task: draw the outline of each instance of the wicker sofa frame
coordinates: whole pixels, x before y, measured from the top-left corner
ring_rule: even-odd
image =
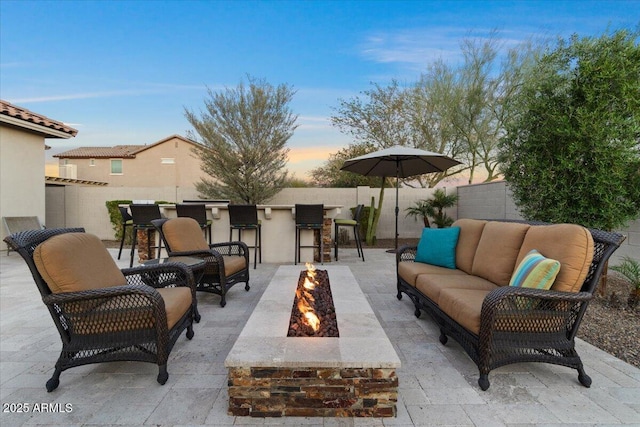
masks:
[[[46,388],[49,393],[58,387],[61,373],[69,368],[89,364],[116,361],[139,361],[157,364],[159,369],[157,382],[164,385],[168,378],[167,363],[169,355],[177,339],[186,328],[186,337],[191,340],[194,335],[192,325],[195,307],[195,285],[192,271],[182,264],[170,263],[153,266],[143,266],[121,270],[127,281],[127,285],[73,292],[53,293],[35,265],[33,257],[35,249],[39,244],[56,235],[73,232],[85,232],[82,227],[22,231],[8,236],[3,240],[22,256],[29,268],[43,300],[58,330],[62,343],[62,349],[52,377],[46,382]],[[191,307],[169,330],[164,301],[156,289],[167,286],[185,286],[191,288],[193,302]],[[109,305],[109,310],[96,310],[96,307]],[[138,328],[120,326],[135,324]]]
[[[226,304],[226,295],[229,290],[238,283],[245,283],[245,291],[250,291],[249,278],[249,250],[247,245],[243,242],[229,242],[209,244],[209,250],[205,251],[173,251],[163,232],[163,225],[171,219],[163,219],[165,218],[151,221],[160,234],[162,240],[169,256],[186,256],[204,259],[206,263],[204,272],[201,278],[196,285],[196,290],[216,294],[221,296],[220,304],[223,308]],[[229,275],[225,275],[224,260],[224,255],[229,256],[235,255],[244,257],[246,267],[241,270]]]
[[[402,293],[406,294],[415,305],[415,317],[420,317],[422,309],[431,316],[440,329],[440,341],[444,346],[450,337],[459,343],[479,369],[478,384],[483,391],[490,387],[488,376],[490,371],[504,365],[525,362],[544,362],[573,368],[578,371],[578,380],[584,387],[590,387],[592,380],[586,373],[581,360],[575,348],[575,338],[588,303],[593,297],[609,258],[626,237],[617,233],[589,229],[594,241],[594,256],[580,291],[574,293],[505,286],[491,291],[484,299],[481,311],[479,336],[464,328],[439,308],[437,304],[397,274],[397,298],[402,300]],[[397,265],[402,262],[414,262],[417,246],[403,246],[397,251],[396,258]],[[502,222],[516,222],[533,225],[551,225],[543,222],[506,220]],[[558,322],[564,326],[558,329]]]

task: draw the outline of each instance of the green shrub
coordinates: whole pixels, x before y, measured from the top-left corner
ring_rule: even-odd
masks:
[[[120,204],[131,204],[133,200],[114,200],[112,201],[108,201],[105,203],[109,214],[110,221],[114,230],[115,234],[114,236],[115,240],[120,240],[122,237],[122,218],[120,212],[118,208]],[[127,228],[127,234],[125,237],[125,241],[128,245],[132,243],[132,237],[131,228]]]

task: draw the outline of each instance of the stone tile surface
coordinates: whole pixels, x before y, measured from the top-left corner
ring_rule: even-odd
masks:
[[[594,383],[589,390],[579,385],[576,371],[559,366],[526,363],[506,366],[490,372],[491,387],[483,393],[477,386],[477,368],[452,339],[445,347],[438,342],[438,328],[425,313],[416,319],[413,306],[408,298],[396,299],[394,255],[381,250],[365,249],[366,263],[357,257],[355,249],[340,248],[340,262],[325,265],[348,266],[400,360],[397,417],[382,419],[338,419],[308,418],[258,419],[227,416],[228,394],[221,377],[226,377],[225,360],[279,265],[259,264],[257,270],[251,270],[251,291],[245,292],[242,285],[230,289],[226,307],[220,308],[218,295],[199,293],[198,298],[202,321],[194,326],[195,336],[192,342],[183,337],[178,340],[169,358],[169,381],[162,387],[156,381],[157,368],[151,364],[127,362],[92,365],[70,369],[62,374],[60,388],[48,394],[43,386],[51,374],[60,349],[59,337],[23,260],[15,253],[0,255],[0,403],[72,403],[72,413],[30,413],[0,412],[1,427],[26,426],[226,426],[284,425],[305,426],[412,426],[433,425],[488,426],[640,426],[640,370],[578,339],[577,348]],[[118,263],[122,268],[128,266],[128,257],[124,255]],[[274,326],[268,317],[263,320],[267,328]],[[118,250],[110,249],[115,259]]]

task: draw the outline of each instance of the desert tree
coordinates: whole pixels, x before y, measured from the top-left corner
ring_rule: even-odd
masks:
[[[241,82],[237,87],[216,91],[208,90],[208,97],[204,101],[205,109],[198,114],[191,110],[185,109],[186,118],[193,127],[188,136],[199,144],[194,153],[202,160],[202,169],[208,176],[196,184],[196,189],[207,198],[220,198],[243,203],[265,203],[281,190],[287,181],[288,175],[286,169],[288,150],[285,146],[296,128],[297,115],[293,114],[289,106],[295,92],[289,85],[283,84],[275,87],[263,80],[249,77],[247,84]]]
[[[374,187],[380,185],[380,177],[369,177],[354,173],[340,170],[346,160],[373,152],[376,148],[372,143],[363,142],[350,144],[346,147],[340,149],[336,152],[330,154],[328,159],[320,166],[310,171],[313,184],[319,187],[352,188],[359,186],[367,186]]]

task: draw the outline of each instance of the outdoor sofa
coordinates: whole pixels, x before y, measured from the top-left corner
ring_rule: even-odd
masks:
[[[585,228],[574,224],[550,224],[520,221],[492,221],[460,219],[447,229],[424,229],[418,246],[404,246],[397,251],[397,298],[401,300],[403,292],[414,302],[416,318],[423,310],[430,314],[440,329],[440,343],[445,344],[450,336],[459,343],[479,368],[479,387],[483,390],[489,389],[488,372],[498,367],[517,362],[545,362],[578,369],[580,383],[589,388],[591,382],[575,349],[575,337],[587,306],[593,296],[608,259],[625,238],[620,234]]]

